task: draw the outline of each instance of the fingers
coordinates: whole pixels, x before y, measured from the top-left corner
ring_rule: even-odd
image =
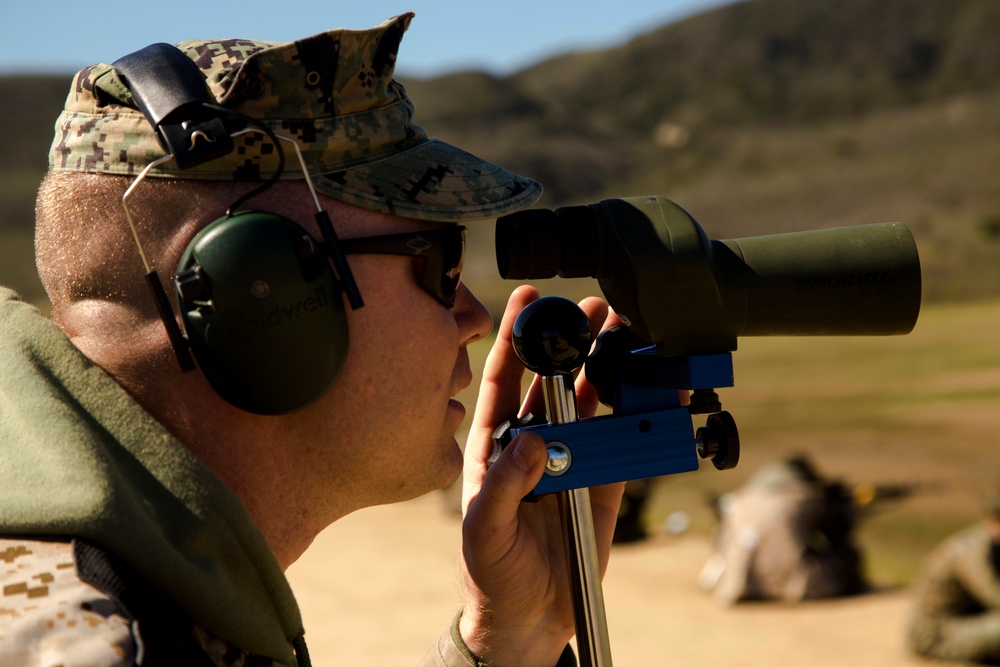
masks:
[[[490,538],[486,541],[492,543],[492,550],[504,551],[510,548],[517,529],[517,514],[523,497],[532,491],[543,475],[547,453],[544,441],[537,434],[526,432],[518,435],[503,451],[490,467],[474,504],[470,505],[468,512],[470,520],[465,523],[475,526],[476,532]]]
[[[597,543],[602,576],[609,560],[615,525],[618,518],[619,509],[625,488],[625,482],[590,487],[591,506]]]
[[[521,286],[511,294],[497,333],[497,338],[484,366],[483,378],[466,448],[463,505],[467,507],[472,497],[478,493],[486,474],[488,458],[492,452],[491,437],[495,427],[507,419],[532,411],[540,412],[544,410],[544,401],[539,380],[535,377],[522,404],[520,397],[524,367],[513,350],[512,335],[514,321],[523,309],[539,297],[538,291],[530,286]],[[592,331],[598,331],[619,321],[610,311],[606,303],[601,298],[587,297],[579,305],[589,320]],[[598,402],[596,390],[581,377],[576,382],[578,412],[582,418],[594,415]]]
[[[525,369],[514,352],[511,339],[514,321],[523,308],[538,298],[538,290],[529,286],[518,287],[511,295],[499,327],[496,340],[486,360],[473,422],[472,429],[492,429],[504,420],[516,415],[520,401],[521,381]]]
[[[529,286],[523,286],[516,289],[511,295],[498,329],[497,338],[485,362],[482,381],[465,451],[465,464],[463,494],[463,506],[467,507],[473,495],[477,494],[486,472],[488,459],[492,450],[491,434],[498,424],[516,415],[520,401],[522,377],[525,369],[514,352],[511,340],[514,320],[523,308],[538,298],[538,290]]]
[[[581,302],[581,307],[590,319],[595,340],[599,333],[613,326],[621,324],[621,321],[603,300],[593,297],[589,297]],[[587,381],[585,372],[582,372],[576,381],[575,386],[579,413],[581,417],[590,417],[594,415],[597,409],[599,401],[596,388]]]

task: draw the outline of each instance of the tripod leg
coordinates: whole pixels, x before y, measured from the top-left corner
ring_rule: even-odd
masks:
[[[611,667],[611,653],[600,573],[595,530],[588,488],[559,492],[558,497],[569,568],[572,580],[577,642],[581,667]],[[569,423],[577,420],[576,404],[572,376],[562,375],[542,376],[542,387],[550,423]]]
[[[591,510],[589,490],[584,488],[560,492],[558,496],[562,519],[569,568],[573,581],[573,596],[578,653],[581,667],[612,667],[608,629],[600,573],[593,518]]]

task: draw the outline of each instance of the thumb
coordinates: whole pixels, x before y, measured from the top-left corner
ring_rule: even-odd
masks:
[[[480,495],[489,497],[491,506],[495,507],[504,517],[497,516],[500,521],[512,519],[522,498],[534,489],[544,472],[547,450],[544,440],[537,434],[530,432],[522,432],[506,447],[489,469],[484,480]],[[502,507],[508,508],[505,512]]]

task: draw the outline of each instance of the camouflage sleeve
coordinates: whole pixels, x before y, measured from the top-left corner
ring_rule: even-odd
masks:
[[[965,538],[955,556],[955,574],[969,593],[983,609],[996,611],[1000,610],[1000,573],[997,568],[994,542],[985,524],[981,524]]]
[[[479,664],[462,654],[453,641],[450,632],[443,633],[434,645],[417,665],[417,667],[466,667],[475,666]]]
[[[44,657],[46,665],[57,664],[63,667],[116,667],[132,665],[136,647],[128,622],[112,600],[77,577],[72,543],[0,538],[0,665],[35,666]]]

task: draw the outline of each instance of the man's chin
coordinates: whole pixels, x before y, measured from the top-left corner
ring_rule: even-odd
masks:
[[[441,466],[441,485],[437,488],[442,489],[451,485],[461,478],[464,460],[464,455],[456,440],[452,438],[452,446],[448,449],[447,460],[443,460]]]
[[[463,452],[453,438],[450,445],[437,461],[432,475],[427,476],[418,487],[418,480],[412,478],[411,483],[400,489],[402,497],[398,498],[399,501],[411,500],[431,492],[447,489],[461,479],[463,466]]]

